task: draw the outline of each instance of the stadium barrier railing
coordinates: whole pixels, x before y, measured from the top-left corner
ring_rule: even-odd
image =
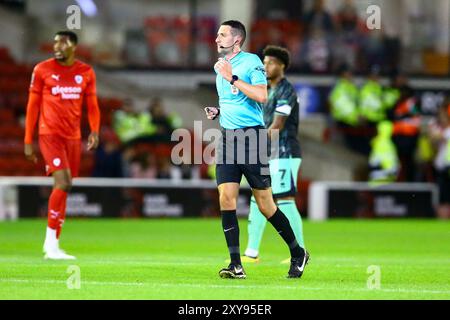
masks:
[[[67,199],[66,216],[91,217],[192,217],[196,216],[211,217],[220,215],[217,187],[215,181],[205,180],[172,180],[160,179],[156,180],[119,178],[76,178]],[[46,217],[48,199],[52,189],[53,179],[45,177],[0,177],[0,220],[13,220],[25,217]],[[248,215],[251,192],[249,186],[243,185],[238,200],[238,206],[237,215],[242,216]]]
[[[308,218],[314,221],[322,221],[332,218],[430,218],[436,217],[436,209],[438,205],[439,193],[438,187],[434,184],[428,183],[398,183],[375,185],[367,183],[355,182],[315,182],[310,185],[308,197]]]
[[[163,180],[96,178],[76,178],[74,182],[74,186],[68,197],[67,208],[67,216],[92,217],[192,217],[196,216],[211,217],[220,215],[217,188],[214,181],[200,180]],[[356,182],[312,182],[309,188],[308,197],[308,219],[315,221],[322,221],[332,218],[434,218],[439,196],[439,190],[435,184],[425,183],[398,183],[379,185]],[[25,217],[46,217],[48,198],[52,190],[53,179],[44,177],[0,177],[0,220],[13,220]],[[245,184],[241,189],[238,201],[238,216],[248,216],[251,191]]]

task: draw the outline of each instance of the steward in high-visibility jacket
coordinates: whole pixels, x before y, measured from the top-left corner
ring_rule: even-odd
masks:
[[[377,126],[377,135],[372,139],[371,143],[372,149],[369,158],[369,170],[370,168],[369,182],[374,183],[384,183],[395,182],[397,178],[399,167],[399,161],[396,148],[391,138],[392,138],[393,126],[391,122],[387,121],[382,121]]]
[[[375,124],[381,121],[386,119],[386,105],[384,101],[383,93],[383,88],[379,80],[379,71],[378,67],[374,66],[371,70],[371,72],[367,81],[361,89],[359,102],[360,110],[361,115],[371,124]]]
[[[128,112],[124,110],[119,110],[114,113],[113,127],[121,142],[125,144],[137,138],[144,136],[149,136],[155,133],[157,128],[152,124],[152,115],[148,112]]]
[[[407,85],[407,79],[402,75],[397,75],[393,80],[393,82],[391,86],[385,89],[384,95],[385,109],[389,111],[389,118],[394,122],[394,135],[417,136],[420,131],[420,117],[416,101],[413,90]]]
[[[329,96],[330,113],[335,123],[338,130],[343,136],[346,146],[350,149],[361,154],[368,156],[370,151],[369,140],[365,127],[361,126],[361,117],[359,109],[359,88],[354,84],[351,70],[346,65],[340,66],[339,74],[339,78]]]
[[[358,103],[358,96],[359,94],[357,86],[353,83],[351,74],[349,70],[345,69],[342,73],[336,84],[332,90],[329,97],[329,101],[331,109],[331,114],[334,120],[351,126],[357,126],[359,118]]]
[[[410,97],[403,101],[399,101],[395,107],[393,111],[394,131],[394,136],[400,135],[405,136],[416,137],[420,134],[421,118],[417,106],[417,101],[415,97]]]

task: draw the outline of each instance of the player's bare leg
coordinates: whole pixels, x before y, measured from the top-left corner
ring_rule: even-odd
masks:
[[[231,261],[229,266],[220,270],[219,275],[223,278],[237,278],[242,279],[246,278],[245,272],[244,272],[240,258],[239,237],[239,227],[236,213],[237,203],[237,199],[239,191],[239,183],[223,183],[218,186],[220,207],[222,218],[222,224],[230,256]]]
[[[270,219],[275,213],[277,209],[277,207],[273,199],[272,193],[272,189],[268,187],[268,189],[261,190],[253,189],[253,193],[254,197],[259,209],[264,216],[268,219]]]
[[[239,191],[239,184],[235,183],[224,183],[218,186],[219,194],[219,199],[220,209],[223,210],[236,210],[237,206],[237,199]]]
[[[54,179],[54,184],[52,192],[49,199],[48,210],[48,225],[43,249],[45,254],[44,259],[61,260],[72,260],[76,257],[66,254],[59,246],[59,239],[61,232],[62,226],[64,222],[67,197],[67,193],[70,191],[72,184],[72,180],[70,170],[66,169],[55,171],[52,175]]]

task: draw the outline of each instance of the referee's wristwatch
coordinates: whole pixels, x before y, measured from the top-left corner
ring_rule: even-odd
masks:
[[[232,75],[232,80],[230,82],[231,85],[234,85],[234,82],[240,79],[238,77],[237,75]]]

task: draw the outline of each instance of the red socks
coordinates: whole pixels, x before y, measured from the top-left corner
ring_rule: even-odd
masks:
[[[60,189],[53,189],[49,199],[48,208],[48,226],[49,228],[57,230],[57,238],[58,240],[61,231],[62,225],[64,222],[67,196],[67,192]]]

